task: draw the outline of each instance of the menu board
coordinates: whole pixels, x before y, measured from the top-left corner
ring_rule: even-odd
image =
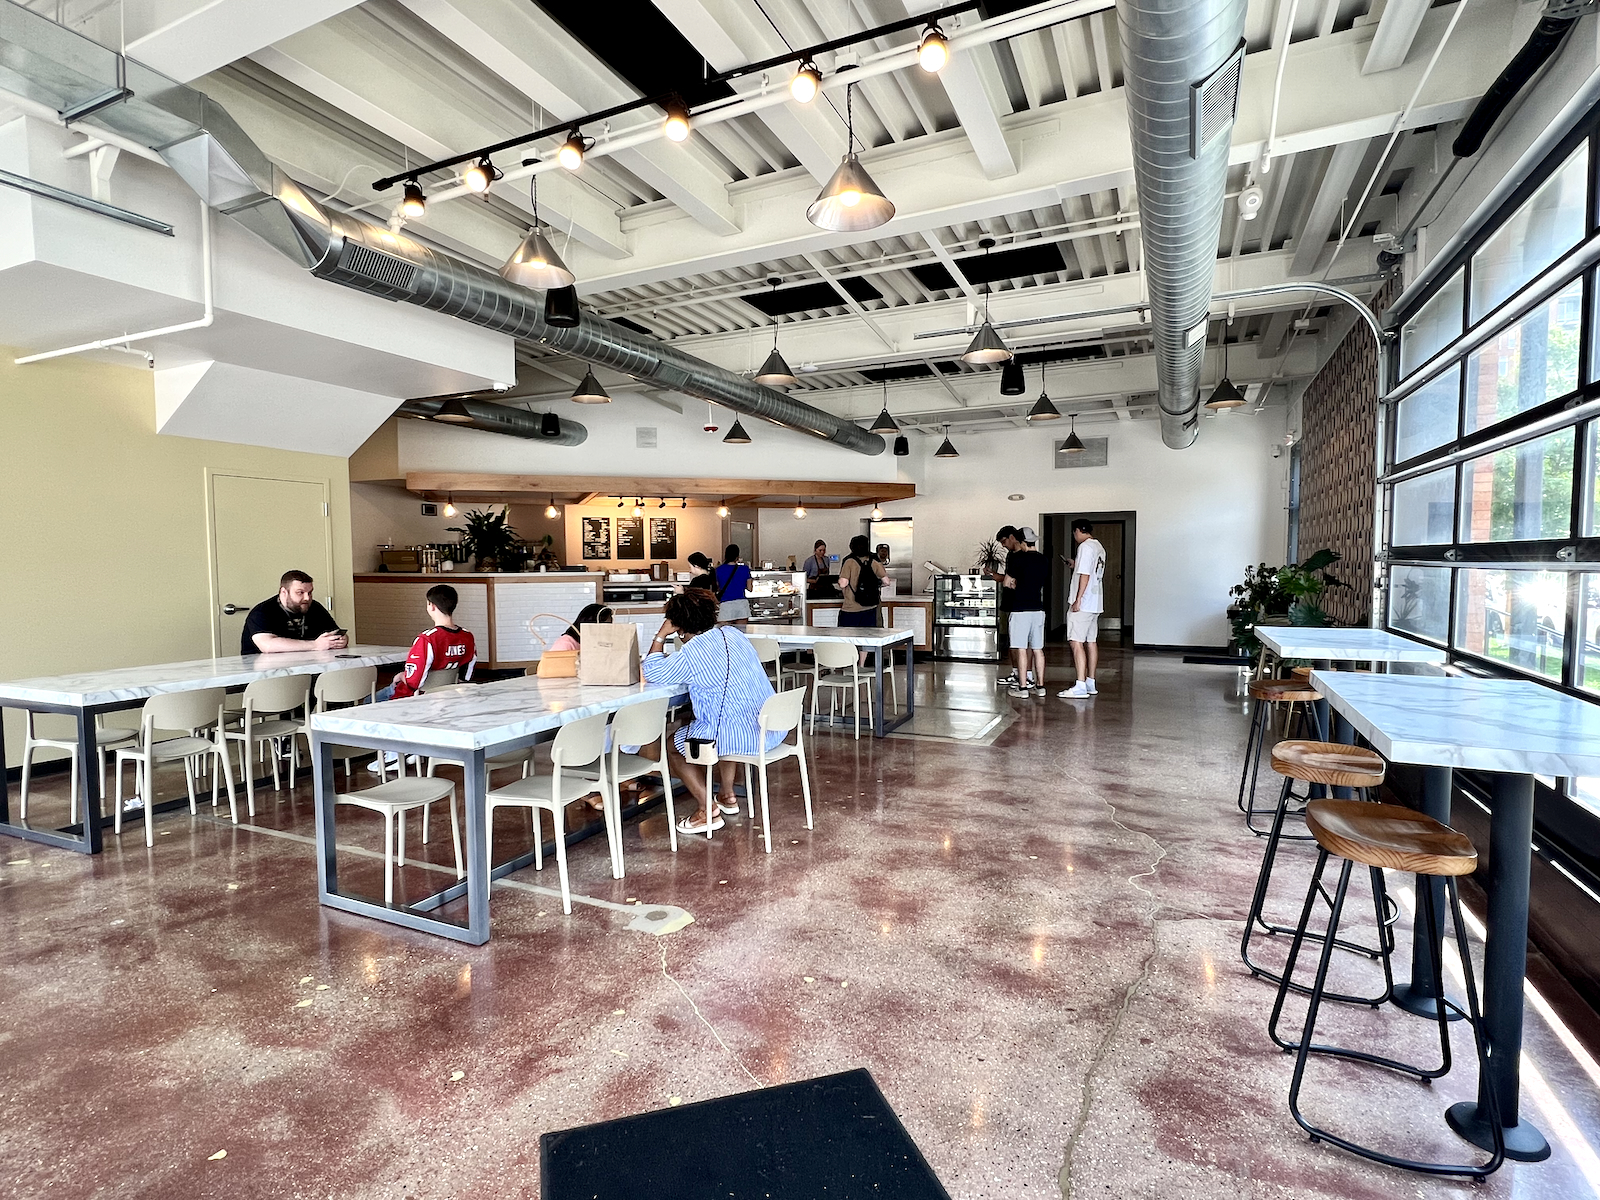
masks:
[[[646,556],[644,537],[644,517],[618,517],[616,521],[616,535],[615,558],[619,560],[644,560]]]
[[[610,529],[611,517],[582,517],[582,556],[584,560],[596,560],[609,561],[611,557],[611,536]]]
[[[653,560],[672,560],[677,558],[676,517],[651,517],[649,521],[649,557]]]

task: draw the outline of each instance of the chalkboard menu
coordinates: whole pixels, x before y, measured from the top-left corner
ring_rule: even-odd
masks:
[[[610,517],[582,517],[582,556],[584,560],[596,560],[609,561],[611,557]]]
[[[644,560],[646,556],[644,537],[644,517],[618,517],[616,521],[616,536],[615,559],[620,560]]]
[[[653,560],[671,560],[677,558],[676,526],[676,517],[651,517],[649,521],[649,532],[650,544],[649,557]]]

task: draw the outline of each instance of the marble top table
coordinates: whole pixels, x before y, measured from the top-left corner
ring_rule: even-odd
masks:
[[[1319,670],[1312,673],[1313,686],[1388,760],[1437,769],[1468,769],[1493,772],[1489,843],[1487,932],[1483,995],[1485,1021],[1492,1052],[1490,1069],[1480,1083],[1479,1102],[1453,1105],[1446,1115],[1453,1129],[1480,1147],[1492,1148],[1487,1120],[1489,1088],[1493,1088],[1504,1128],[1507,1158],[1534,1162],[1549,1156],[1549,1146],[1535,1126],[1519,1118],[1519,1079],[1535,774],[1600,775],[1600,707],[1530,681],[1457,677],[1367,675]],[[1449,777],[1445,777],[1443,810],[1425,804],[1430,816],[1449,821]]]
[[[404,662],[410,647],[355,645],[342,651],[326,650],[204,658],[184,662],[122,667],[0,682],[0,706],[67,714],[77,719],[80,791],[85,819],[81,828],[39,829],[11,822],[7,782],[0,777],[0,833],[87,853],[98,853],[102,850],[100,779],[95,731],[97,714],[135,706],[155,695],[213,688],[237,687],[267,677],[320,673],[350,667],[378,666]],[[3,726],[0,726],[0,763],[4,760]]]
[[[1253,628],[1257,639],[1283,658],[1299,658],[1330,662],[1339,661],[1403,662],[1442,664],[1448,660],[1445,652],[1417,641],[1382,630],[1362,627],[1344,628],[1257,625]]]
[[[525,677],[316,714],[310,721],[314,768],[319,901],[324,905],[472,944],[482,944],[489,939],[488,901],[491,881],[535,861],[531,852],[490,869],[485,759],[535,744],[563,724],[655,699],[675,700],[688,694],[674,685],[597,686],[581,684],[577,679]],[[463,765],[466,834],[466,879],[415,904],[392,906],[339,891],[337,870],[335,778],[331,747],[337,744],[457,760]],[[465,895],[467,902],[466,926],[430,915],[442,906]]]
[[[782,649],[810,649],[819,641],[844,641],[872,653],[874,661],[873,724],[874,736],[882,738],[914,716],[914,678],[913,665],[915,634],[912,629],[867,627],[832,627],[763,625],[744,629],[748,636],[777,639]],[[893,671],[892,650],[903,642],[906,658],[906,702],[904,711],[892,723],[886,722],[884,678],[886,652],[890,654],[886,669]]]

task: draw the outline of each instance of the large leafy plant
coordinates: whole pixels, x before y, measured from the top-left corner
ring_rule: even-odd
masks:
[[[1300,563],[1281,567],[1271,567],[1264,563],[1246,568],[1244,580],[1229,589],[1233,602],[1228,611],[1234,643],[1254,660],[1261,651],[1261,644],[1254,631],[1256,625],[1275,619],[1296,626],[1327,626],[1331,620],[1318,602],[1328,587],[1347,587],[1327,571],[1341,557],[1335,550],[1324,548]]]
[[[448,527],[448,531],[460,534],[460,543],[466,552],[476,558],[480,571],[489,564],[504,569],[515,569],[526,556],[523,543],[509,523],[508,507],[496,512],[491,509],[472,509],[464,514],[462,526]]]

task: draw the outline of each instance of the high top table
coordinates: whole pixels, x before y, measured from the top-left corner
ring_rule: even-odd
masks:
[[[0,682],[0,706],[71,715],[77,720],[83,826],[67,826],[54,830],[36,829],[12,822],[9,809],[9,786],[0,774],[0,833],[85,853],[102,852],[102,819],[95,720],[99,714],[138,706],[154,695],[221,687],[240,687],[260,678],[319,673],[350,667],[381,666],[405,661],[409,647],[356,645],[341,651],[323,650],[209,658],[175,663],[127,667]],[[0,724],[0,765],[5,762],[3,724]]]
[[[1447,656],[1443,650],[1382,630],[1365,627],[1310,627],[1257,625],[1254,629],[1257,639],[1284,659],[1309,659],[1316,667],[1346,662],[1445,664]],[[1322,700],[1315,705],[1322,739],[1330,738],[1327,702]],[[1349,741],[1348,730],[1334,730],[1334,740]]]
[[[488,900],[491,882],[535,861],[532,851],[491,869],[485,781],[485,759],[534,745],[563,724],[650,700],[687,698],[687,691],[672,685],[595,686],[582,684],[576,679],[526,676],[433,695],[425,693],[372,706],[355,706],[312,716],[311,729],[315,790],[318,893],[322,905],[476,945],[489,940]],[[332,748],[335,744],[383,750],[454,760],[462,763],[466,834],[466,879],[409,906],[392,906],[339,891],[336,859],[336,802]],[[467,926],[431,916],[440,906],[466,896]]]
[[[818,641],[845,641],[857,647],[872,651],[874,658],[874,710],[873,729],[875,737],[882,738],[912,718],[914,711],[914,688],[913,665],[915,633],[912,629],[864,627],[830,627],[754,625],[743,628],[747,636],[774,638],[784,650],[812,649]],[[906,655],[906,703],[904,713],[892,723],[885,722],[884,690],[885,653],[904,642]]]
[[[1453,1105],[1446,1115],[1451,1127],[1476,1146],[1492,1149],[1486,1102],[1492,1087],[1504,1127],[1507,1158],[1535,1162],[1550,1156],[1548,1142],[1531,1123],[1519,1119],[1519,1084],[1533,817],[1534,775],[1579,776],[1600,774],[1600,707],[1533,682],[1469,677],[1373,675],[1314,670],[1312,683],[1375,749],[1391,761],[1449,769],[1468,769],[1494,772],[1490,824],[1487,929],[1483,991],[1485,1023],[1492,1054],[1489,1070],[1480,1081],[1478,1102]],[[1449,786],[1445,787],[1442,808],[1427,814],[1449,822]],[[1419,933],[1417,940],[1440,932]]]

